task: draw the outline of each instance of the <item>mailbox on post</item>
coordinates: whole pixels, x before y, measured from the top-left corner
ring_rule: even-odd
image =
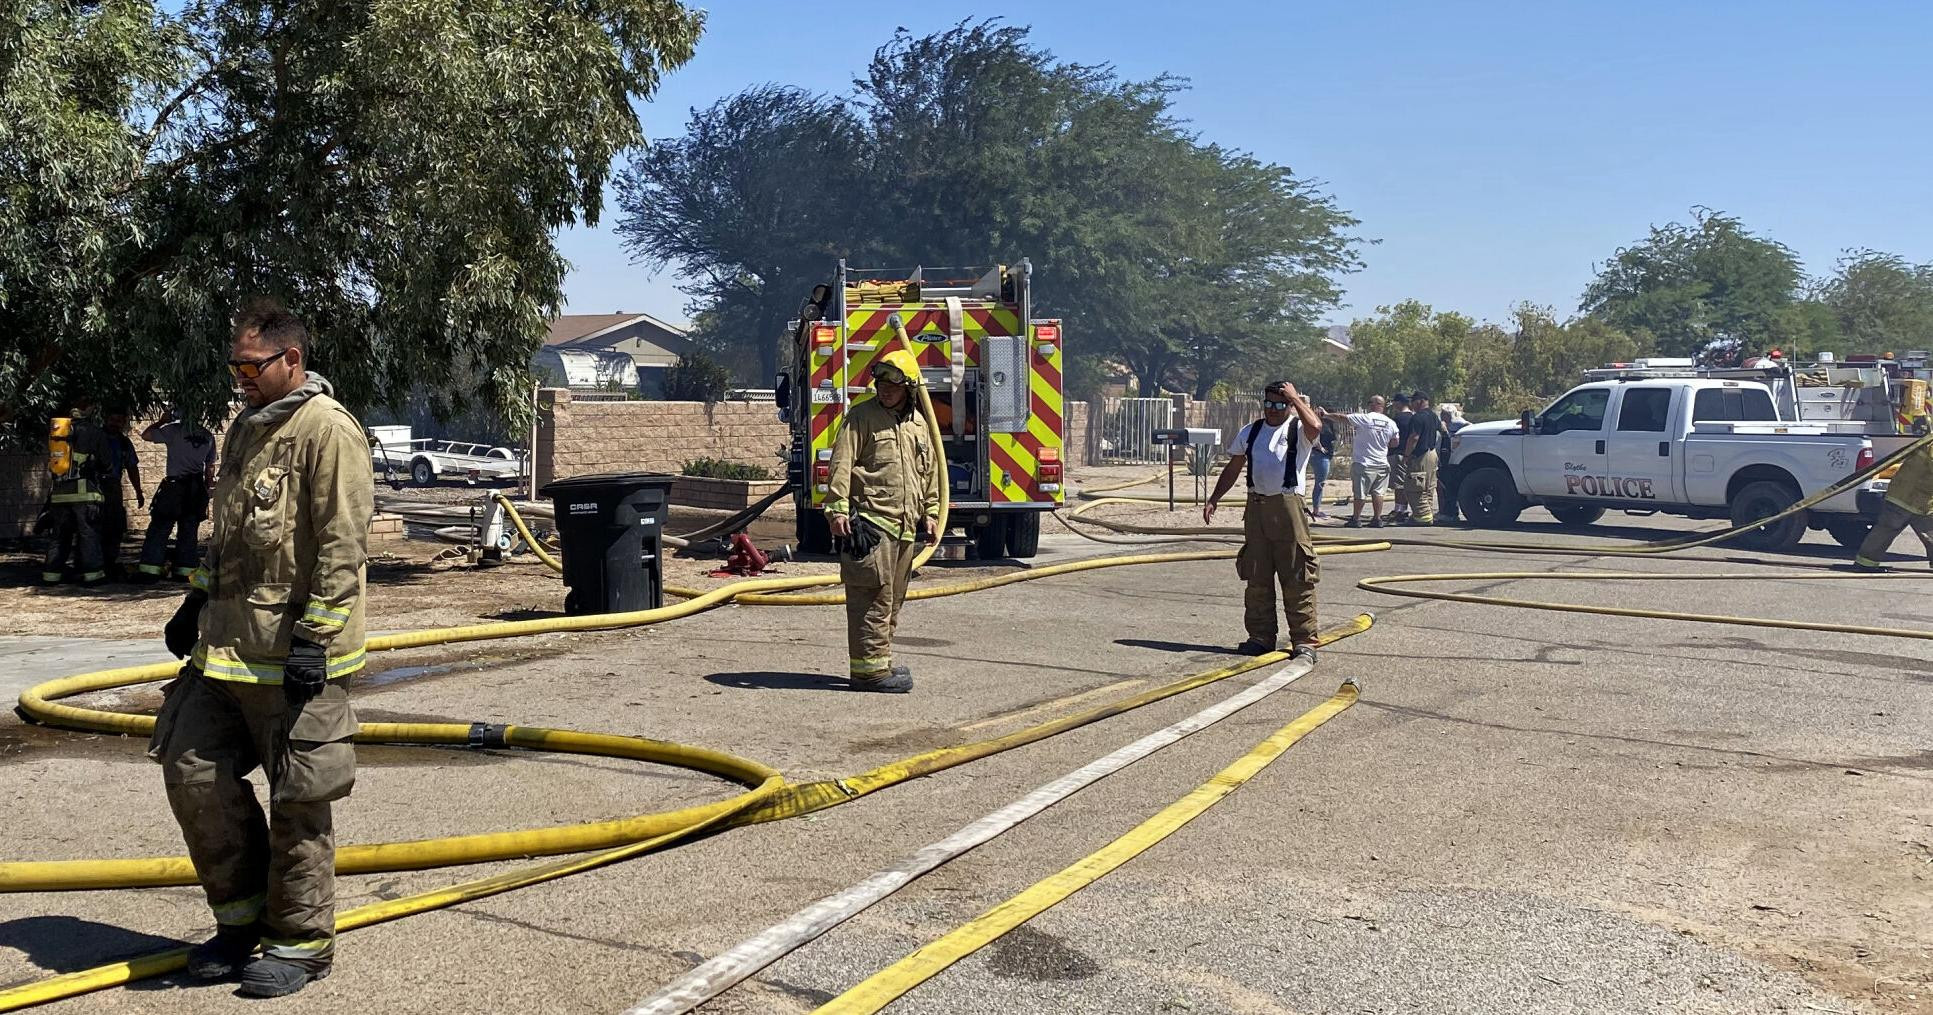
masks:
[[[1168,447],[1169,495],[1169,511],[1175,510],[1175,480],[1176,448],[1185,448],[1199,467],[1190,470],[1196,475],[1197,498],[1206,498],[1205,483],[1208,463],[1212,460],[1214,449],[1220,445],[1220,430],[1212,428],[1175,428],[1153,430],[1151,436],[1151,444]]]

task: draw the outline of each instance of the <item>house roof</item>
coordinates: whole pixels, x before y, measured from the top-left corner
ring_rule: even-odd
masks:
[[[544,343],[548,348],[580,342],[635,323],[644,322],[673,337],[685,338],[687,330],[647,314],[621,312],[612,314],[562,315],[548,322],[548,332]]]
[[[544,345],[551,346],[566,344],[633,321],[644,315],[617,313],[604,314],[562,315],[548,322],[548,332]]]
[[[1345,326],[1330,326],[1325,329],[1324,341],[1344,352],[1351,351],[1352,347],[1352,340],[1349,328]]]

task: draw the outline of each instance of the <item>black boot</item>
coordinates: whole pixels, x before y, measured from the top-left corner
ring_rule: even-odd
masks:
[[[234,976],[249,960],[259,943],[260,933],[258,925],[251,924],[244,926],[219,925],[214,937],[190,950],[186,969],[191,976],[203,980],[221,980]]]
[[[281,997],[296,993],[311,982],[325,978],[330,972],[330,964],[310,965],[272,957],[262,957],[251,962],[243,969],[239,992],[244,996],[264,998]]]

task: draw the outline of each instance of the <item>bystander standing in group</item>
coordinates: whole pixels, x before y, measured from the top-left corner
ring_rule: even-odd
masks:
[[[1398,391],[1389,402],[1388,414],[1394,423],[1399,436],[1390,443],[1395,452],[1388,456],[1391,489],[1393,504],[1388,520],[1394,524],[1409,519],[1411,506],[1408,499],[1408,460],[1401,452],[1401,436],[1412,415],[1408,396]]]
[[[1388,490],[1390,478],[1389,450],[1398,437],[1396,425],[1384,412],[1384,402],[1381,396],[1372,396],[1367,410],[1349,414],[1327,413],[1325,418],[1347,424],[1352,444],[1352,518],[1345,524],[1349,527],[1361,527],[1363,506],[1366,499],[1372,504],[1371,526],[1383,526],[1383,496]]]
[[[1457,490],[1446,480],[1455,434],[1468,424],[1468,420],[1461,415],[1460,406],[1452,403],[1445,403],[1439,407],[1438,417],[1443,427],[1438,446],[1439,454],[1436,492],[1438,507],[1437,521],[1439,525],[1457,524],[1460,520],[1460,511],[1457,499]]]
[[[1401,426],[1401,457],[1405,463],[1406,487],[1405,498],[1410,507],[1410,515],[1404,524],[1433,525],[1439,440],[1442,434],[1440,421],[1430,409],[1430,397],[1426,392],[1418,391],[1411,396],[1411,412]]]
[[[1315,411],[1323,418],[1320,434],[1310,459],[1310,466],[1313,479],[1313,487],[1310,499],[1311,517],[1317,519],[1326,519],[1332,517],[1323,510],[1323,496],[1324,486],[1331,473],[1339,431],[1333,419],[1328,418],[1325,410],[1318,406]]]

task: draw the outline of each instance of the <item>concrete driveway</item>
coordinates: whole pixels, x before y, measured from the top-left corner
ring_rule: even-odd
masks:
[[[708,1006],[711,1012],[801,1012],[1111,840],[1198,784],[1353,676],[1364,698],[1207,814],[1133,862],[906,996],[892,1012],[1709,1013],[1933,1012],[1933,652],[1925,642],[1586,616],[1395,599],[1355,589],[1360,575],[1495,570],[1646,570],[1656,583],[1489,582],[1497,595],[1933,628],[1933,581],[1673,582],[1685,572],[1826,566],[1836,548],[1808,551],[1772,562],[1711,550],[1665,559],[1497,556],[1423,546],[1325,559],[1320,597],[1326,621],[1374,610],[1374,629],[1325,651],[1315,673],[1283,692],[1113,777],[923,879]],[[721,747],[767,762],[798,780],[846,774],[937,746],[978,740],[1232,660],[1222,648],[1240,640],[1241,589],[1225,560],[1090,572],[910,606],[900,641],[920,685],[911,697],[856,696],[837,688],[845,653],[839,608],[731,608],[641,631],[548,638],[542,656],[435,664],[366,680],[356,699],[365,719],[432,717],[606,730]],[[599,872],[345,936],[335,976],[274,1007],[287,1012],[620,1011],[699,961],[1059,775],[1237,690],[1240,678],[806,818],[739,830]],[[361,842],[593,820],[709,799],[725,789],[709,779],[609,761],[507,752],[374,748],[337,822],[341,841]],[[180,843],[140,743],[25,728],[0,721],[0,799],[8,799],[5,858],[125,857],[179,852]],[[21,982],[204,935],[211,921],[194,888],[6,897],[0,920],[0,984]],[[171,1012],[262,1010],[218,988],[170,982],[90,995],[56,1010]],[[345,907],[482,875],[471,868],[344,879]],[[1653,539],[1686,525],[1635,520],[1609,534]],[[1574,539],[1534,524],[1533,538]]]

